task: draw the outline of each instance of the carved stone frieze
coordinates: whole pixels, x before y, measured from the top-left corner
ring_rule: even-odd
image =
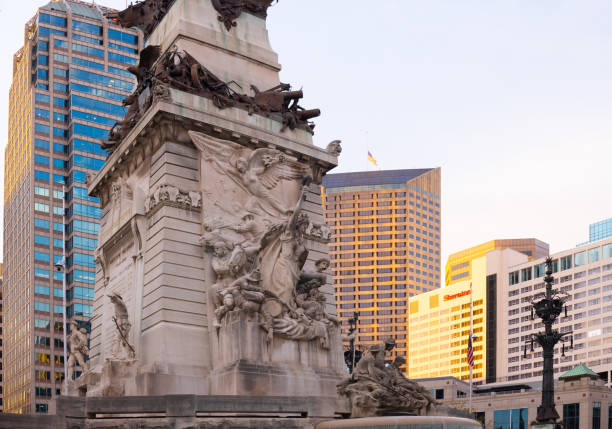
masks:
[[[189,210],[201,209],[202,199],[200,192],[192,191],[184,191],[172,185],[166,184],[161,184],[155,188],[145,201],[145,212],[150,213],[162,204],[169,205]]]
[[[236,21],[243,12],[246,12],[264,18],[267,16],[267,10],[274,0],[212,0],[213,7],[219,14],[218,18],[224,25],[227,30],[230,31],[232,27],[236,26]]]

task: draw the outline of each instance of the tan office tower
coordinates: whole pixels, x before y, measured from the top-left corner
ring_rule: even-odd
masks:
[[[136,30],[121,29],[104,15],[110,10],[89,2],[64,0],[51,2],[37,9],[33,18],[25,24],[23,46],[13,57],[13,77],[9,95],[8,141],[5,154],[4,209],[4,318],[4,412],[17,413],[48,412],[52,398],[60,392],[64,375],[62,266],[63,248],[66,248],[67,316],[88,330],[92,311],[95,266],[93,252],[96,246],[100,215],[99,200],[87,195],[86,176],[95,172],[105,163],[106,153],[99,146],[110,128],[126,112],[121,102],[132,90],[136,81],[126,68],[137,63],[142,39]],[[60,263],[60,272],[53,268]]]
[[[322,194],[325,218],[332,231],[333,237],[330,250],[338,313],[342,322],[343,334],[347,333],[349,322],[355,312],[360,313],[356,342],[359,348],[363,349],[388,337],[394,337],[397,342],[396,353],[403,356],[407,354],[407,325],[408,297],[440,287],[441,201],[441,172],[439,168],[329,174],[324,177]]]

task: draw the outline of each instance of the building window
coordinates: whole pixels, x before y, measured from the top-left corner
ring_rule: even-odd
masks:
[[[520,409],[498,410],[494,411],[494,428],[509,429],[527,429],[528,425],[528,418],[527,414],[528,410],[527,408],[522,408]]]
[[[600,259],[600,248],[598,247],[591,249],[588,250],[588,261],[589,263],[593,263],[599,261]]]
[[[109,29],[108,31],[108,35],[109,39],[111,39],[119,41],[126,43],[135,44],[137,44],[138,40],[137,41],[137,36],[131,34],[118,31],[117,30]]]
[[[438,400],[443,400],[444,398],[444,389],[435,389],[435,399]]]
[[[532,270],[530,266],[529,268],[525,268],[521,270],[521,280],[522,282],[531,280],[532,278]]]
[[[612,258],[612,243],[606,245],[604,245],[603,248],[603,259]]]
[[[599,402],[593,402],[592,424],[592,429],[600,429],[601,427],[601,403]]]
[[[66,79],[68,79],[68,70],[66,69],[61,68],[57,67],[54,67],[53,72],[54,72],[54,76]]]
[[[35,285],[35,294],[44,295],[49,296],[49,287],[47,286],[39,285]]]
[[[509,273],[509,285],[519,284],[519,271],[516,271],[514,272]]]
[[[561,271],[567,270],[572,268],[572,256],[570,255],[563,257],[559,260],[561,260]]]
[[[573,403],[569,404],[563,404],[563,423],[565,429],[579,429],[580,405],[579,403]]]
[[[581,266],[586,264],[586,253],[587,252],[584,251],[574,254],[574,266],[576,267]]]
[[[40,319],[36,318],[34,324],[35,328],[48,330],[50,327],[50,321],[45,319]]]
[[[66,27],[67,23],[67,22],[66,18],[52,15],[44,13],[40,12],[42,13],[39,13],[38,22],[48,24],[59,27]]]
[[[98,36],[102,36],[103,32],[101,26],[96,25],[72,19],[72,26],[73,30],[76,30],[85,33]]]
[[[35,311],[47,312],[48,313],[50,309],[50,307],[48,303],[41,302],[37,301],[35,301],[34,306]]]

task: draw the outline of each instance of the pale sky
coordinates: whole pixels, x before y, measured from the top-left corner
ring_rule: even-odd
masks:
[[[494,238],[536,237],[550,244],[552,252],[562,251],[588,239],[588,224],[612,216],[612,1],[516,0],[447,1],[377,0],[281,0],[269,10],[268,27],[271,41],[282,65],[281,80],[304,90],[303,107],[322,109],[322,116],[316,119],[315,144],[325,147],[333,138],[344,141],[338,172],[366,170],[366,154],[368,147],[383,169],[442,167],[442,271],[448,254]],[[1,35],[0,59],[0,139],[3,150],[7,140],[8,94],[12,71],[12,55],[23,43],[23,25],[45,1],[25,0],[0,0]],[[126,0],[106,0],[98,3],[123,9]]]

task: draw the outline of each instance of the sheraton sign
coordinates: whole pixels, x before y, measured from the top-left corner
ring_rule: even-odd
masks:
[[[444,301],[447,301],[462,297],[470,294],[470,292],[471,291],[467,290],[455,294],[449,295],[450,294],[444,295]]]

